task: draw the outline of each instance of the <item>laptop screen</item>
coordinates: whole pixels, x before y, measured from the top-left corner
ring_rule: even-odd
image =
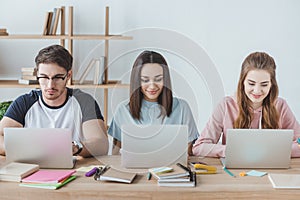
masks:
[[[72,134],[69,129],[51,128],[4,128],[4,142],[6,154],[6,161],[11,162],[13,161],[18,162],[37,164],[42,168],[73,168],[74,164],[74,161],[72,153]]]
[[[147,168],[164,166],[168,166],[177,162],[181,162],[183,164],[187,165],[188,131],[188,127],[185,125],[149,125],[145,126],[131,125],[125,125],[121,127],[122,131],[122,138],[121,161],[121,166],[128,168]]]
[[[293,130],[273,129],[228,129],[226,136],[226,143],[225,158],[224,165],[228,168],[288,168],[290,163],[292,144],[294,135]]]

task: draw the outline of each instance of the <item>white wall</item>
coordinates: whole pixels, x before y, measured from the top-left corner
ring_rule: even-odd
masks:
[[[0,27],[7,28],[10,34],[42,34],[45,13],[55,7],[74,5],[74,30],[75,34],[104,33],[104,16],[105,6],[110,6],[110,34],[133,34],[135,38],[131,41],[111,42],[112,58],[110,68],[110,79],[123,79],[123,82],[128,82],[129,72],[136,55],[142,50],[140,44],[147,44],[146,48],[157,50],[165,55],[172,69],[174,93],[188,101],[192,107],[199,129],[203,128],[216,102],[222,96],[234,93],[236,86],[242,61],[252,51],[265,51],[274,57],[278,67],[277,76],[280,89],[280,95],[286,99],[298,119],[300,118],[300,107],[298,103],[300,99],[300,83],[298,77],[300,62],[300,53],[298,49],[300,45],[300,0],[226,0],[188,0],[184,1],[174,0],[153,0],[149,1],[141,0],[127,0],[121,1],[105,0],[101,1],[95,0],[54,0],[50,1],[46,0],[1,0],[0,13]],[[35,55],[40,48],[59,41],[19,40],[0,40],[0,78],[19,78],[19,66],[32,66]],[[103,52],[103,41],[74,41],[74,68],[75,76],[97,52],[100,56]],[[122,99],[126,99],[128,92],[123,89],[110,90],[111,97],[110,118],[115,105]],[[25,91],[21,90],[1,89],[0,101],[13,98]],[[161,31],[162,35],[169,33],[169,38],[144,34],[147,28]],[[87,91],[94,94],[102,105],[102,92],[91,89]],[[215,78],[215,85],[209,79]],[[198,60],[204,60],[199,65]],[[125,53],[117,56],[118,52]]]

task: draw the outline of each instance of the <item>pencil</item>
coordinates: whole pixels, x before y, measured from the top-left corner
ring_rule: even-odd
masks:
[[[231,172],[224,166],[223,169],[226,173],[233,177],[235,177],[235,175]]]

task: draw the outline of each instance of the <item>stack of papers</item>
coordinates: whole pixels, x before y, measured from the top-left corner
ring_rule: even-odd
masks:
[[[57,189],[68,183],[76,178],[76,176],[72,175],[77,171],[73,170],[39,170],[33,174],[23,179],[22,180],[22,184],[21,182],[20,186],[28,187],[32,187],[48,189]]]

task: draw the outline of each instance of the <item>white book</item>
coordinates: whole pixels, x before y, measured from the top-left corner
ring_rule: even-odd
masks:
[[[98,84],[100,80],[100,75],[101,77],[100,72],[100,60],[98,59],[95,60],[94,71],[94,77],[93,82],[94,84]]]
[[[56,16],[57,12],[57,8],[55,8],[54,7],[53,12],[49,28],[49,34],[50,36],[53,32],[55,21]]]
[[[39,83],[38,80],[31,80],[23,79],[19,79],[18,82],[20,84],[38,84]]]
[[[104,67],[105,57],[103,56],[101,56],[100,59],[96,59],[95,66],[94,80],[94,84],[103,84],[104,82]]]

